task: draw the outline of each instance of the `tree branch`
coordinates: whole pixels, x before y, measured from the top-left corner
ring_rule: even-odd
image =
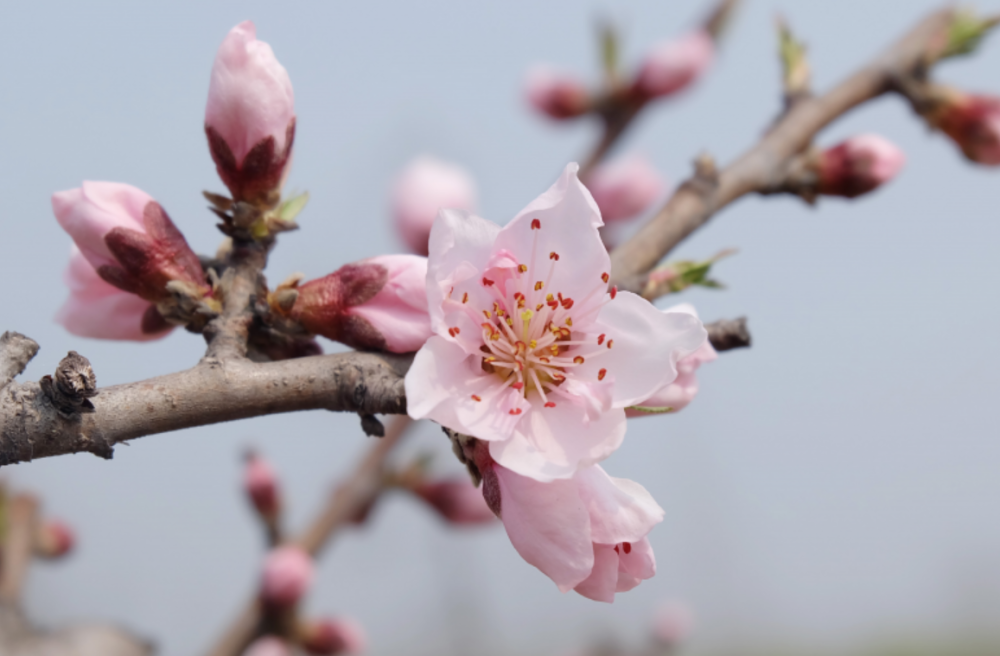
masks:
[[[37,353],[40,346],[33,340],[19,333],[7,331],[0,338],[0,388],[4,387],[20,374]]]

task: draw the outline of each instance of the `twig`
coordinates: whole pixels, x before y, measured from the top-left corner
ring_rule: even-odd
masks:
[[[402,415],[394,418],[387,428],[385,437],[378,439],[355,469],[351,476],[335,489],[325,505],[307,528],[294,542],[313,556],[318,555],[324,546],[353,518],[373,505],[383,490],[383,470],[388,455],[398,443],[413,422],[408,416]],[[211,650],[208,656],[238,656],[257,635],[263,619],[263,609],[258,599],[254,598],[248,604]]]
[[[39,346],[35,341],[19,333],[7,331],[0,338],[0,388],[4,387],[20,374],[37,353]]]
[[[19,605],[24,585],[33,555],[33,544],[38,518],[38,500],[31,495],[20,494],[12,497],[7,503],[5,534],[3,539],[2,564],[0,571],[0,603],[15,606]]]

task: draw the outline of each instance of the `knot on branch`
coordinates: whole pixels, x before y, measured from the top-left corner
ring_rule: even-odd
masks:
[[[54,377],[46,375],[40,380],[40,385],[45,395],[63,418],[71,419],[83,413],[91,413],[96,410],[89,399],[97,395],[96,376],[88,359],[74,351],[70,351],[58,366]]]
[[[714,348],[718,351],[724,351],[751,346],[751,336],[747,326],[747,317],[740,317],[732,320],[721,320],[705,325],[709,340]]]
[[[374,437],[381,438],[385,436],[385,428],[381,421],[373,414],[369,414],[361,413],[360,416],[362,431],[369,437]]]

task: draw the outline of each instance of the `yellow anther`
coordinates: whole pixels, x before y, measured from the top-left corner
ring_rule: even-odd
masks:
[[[545,284],[541,281],[537,281],[534,286],[534,289],[537,291],[541,290]]]

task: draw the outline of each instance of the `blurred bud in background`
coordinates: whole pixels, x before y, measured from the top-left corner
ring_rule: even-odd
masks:
[[[938,92],[942,99],[926,116],[929,123],[944,133],[954,141],[968,159],[974,162],[987,165],[1000,165],[1000,97],[987,95],[969,94],[950,88],[938,88]]]
[[[671,96],[688,87],[702,75],[712,63],[715,53],[715,44],[711,35],[705,30],[699,29],[674,40],[661,43],[650,49],[642,61],[635,83],[635,88],[638,93],[650,98]]]
[[[851,198],[870,192],[893,179],[902,168],[905,162],[905,155],[901,150],[888,140],[876,134],[863,134],[849,139],[820,153],[817,168],[819,194],[841,196]]]
[[[427,256],[429,235],[434,221],[440,209],[456,209],[474,212],[476,208],[476,187],[472,176],[462,167],[428,156],[421,156],[409,163],[396,178],[391,195],[391,211],[401,239],[410,251],[419,255]]]
[[[449,522],[457,524],[472,524],[493,523],[497,518],[484,500],[481,490],[474,486],[468,478],[457,478],[424,483],[414,487],[412,491]]]
[[[667,186],[664,179],[645,156],[634,153],[600,165],[587,177],[586,184],[598,206],[603,220],[608,223],[631,219],[643,213],[658,199],[665,193]]]
[[[295,604],[305,595],[312,583],[314,576],[314,566],[311,557],[301,548],[289,544],[273,549],[264,560],[261,582],[261,598],[266,605],[279,608],[289,607]]]
[[[693,629],[694,623],[694,616],[690,609],[681,602],[672,601],[661,605],[654,614],[651,629],[653,640],[659,646],[663,647],[668,653],[676,649],[681,644],[688,639]]]
[[[54,559],[62,557],[70,553],[75,545],[76,539],[73,530],[66,524],[58,520],[48,520],[40,523],[37,529],[34,544],[34,553],[40,557]]]
[[[264,636],[256,640],[243,652],[242,656],[293,656],[293,652],[286,642],[276,637],[270,636]]]
[[[559,120],[577,117],[589,111],[590,107],[589,93],[585,85],[574,76],[545,65],[538,65],[530,68],[525,81],[525,91],[528,102],[535,110],[552,118]]]
[[[367,640],[363,627],[355,620],[348,618],[326,618],[304,623],[300,629],[300,643],[305,653],[321,656],[330,656],[338,654],[357,654],[366,650]]]
[[[273,522],[281,511],[281,498],[279,481],[276,473],[269,462],[252,451],[247,454],[243,478],[243,486],[248,498],[261,517]]]

